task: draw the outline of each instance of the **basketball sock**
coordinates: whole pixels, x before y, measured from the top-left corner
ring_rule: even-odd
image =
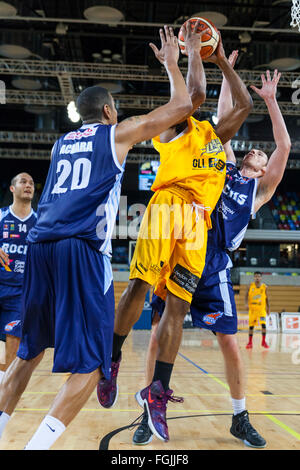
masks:
[[[0,410],[0,438],[10,418],[10,416],[4,412],[1,412]]]
[[[1,383],[3,378],[5,374],[5,371],[0,371],[0,383]]]
[[[169,384],[174,364],[158,361],[156,361],[153,379],[153,382],[160,380],[163,387],[166,392],[169,388]]]
[[[112,360],[112,361],[116,363],[119,359],[121,354],[121,349],[125,340],[127,337],[127,335],[123,336],[117,335],[119,334],[114,333],[113,338]]]
[[[231,401],[232,399],[233,414],[236,415],[240,413],[246,409],[246,400],[245,398],[241,399],[236,399],[232,398]]]
[[[262,334],[262,343],[265,343],[266,341],[266,334],[264,331]]]
[[[51,447],[64,431],[66,428],[62,422],[55,418],[47,414],[34,435],[24,448],[24,450],[47,450],[51,448]]]

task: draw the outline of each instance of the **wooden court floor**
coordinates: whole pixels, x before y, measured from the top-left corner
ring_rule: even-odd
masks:
[[[160,451],[175,450],[251,450],[229,433],[232,411],[230,397],[224,374],[223,361],[216,339],[210,332],[196,329],[184,330],[182,344],[175,365],[171,383],[174,395],[184,397],[184,403],[168,403],[168,422],[171,441],[164,443],[153,437],[151,444],[142,447],[132,445],[132,438],[135,428],[123,430],[114,435],[108,442],[108,450],[156,450]],[[238,332],[238,338],[248,376],[246,400],[251,422],[266,439],[268,450],[300,450],[300,335],[276,333],[269,334],[267,338],[270,345],[270,350],[263,350],[260,345],[260,332],[255,333],[253,350],[246,350],[245,346],[248,338],[246,332]],[[134,398],[135,393],[144,386],[144,368],[149,331],[133,330],[125,343],[119,377],[120,392],[118,401],[113,409],[105,410],[98,405],[95,392],[93,393],[86,405],[51,449],[55,450],[98,450],[103,438],[113,431],[130,424],[142,413]],[[34,433],[49,408],[54,396],[67,378],[68,374],[55,374],[51,372],[53,350],[47,350],[44,359],[36,370],[7,427],[0,442],[0,450],[21,450]]]

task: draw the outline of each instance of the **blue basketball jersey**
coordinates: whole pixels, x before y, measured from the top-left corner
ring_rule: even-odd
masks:
[[[257,187],[257,179],[244,177],[232,162],[227,162],[226,178],[224,188],[220,198],[211,216],[212,224],[212,228],[208,233],[206,264],[203,273],[202,278],[206,278],[212,274],[232,267],[232,262],[225,250],[234,251],[239,247],[245,235],[250,218],[254,213],[254,205]]]
[[[35,225],[37,218],[37,214],[32,209],[28,216],[24,219],[21,219],[14,214],[11,206],[0,209],[0,247],[9,255],[10,263],[7,267],[0,266],[0,283],[5,285],[14,286],[22,286],[23,278],[27,249],[28,247],[26,239],[31,228]]]
[[[28,241],[32,243],[57,240],[74,237],[86,240],[95,248],[106,255],[111,256],[111,239],[118,208],[125,163],[121,167],[115,151],[115,126],[95,123],[81,126],[78,130],[70,132],[60,138],[53,146],[51,162],[45,186],[38,207],[38,220],[28,237]]]

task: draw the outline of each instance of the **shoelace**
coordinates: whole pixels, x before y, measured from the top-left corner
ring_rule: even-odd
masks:
[[[257,432],[252,426],[248,419],[248,415],[245,415],[241,420],[240,424],[240,428],[242,432],[246,433],[249,432],[252,434],[257,434]]]
[[[165,394],[158,396],[157,397],[156,403],[157,407],[161,408],[165,408],[168,401],[179,403],[181,403],[185,400],[181,397],[172,396],[173,391],[172,390],[168,390]]]

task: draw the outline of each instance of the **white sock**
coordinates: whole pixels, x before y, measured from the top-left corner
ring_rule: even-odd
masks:
[[[10,418],[10,415],[9,415],[4,412],[1,412],[0,410],[0,437],[1,437],[4,430]]]
[[[48,450],[60,436],[66,428],[62,422],[55,418],[47,414],[34,435],[24,448],[24,450]]]
[[[246,408],[246,400],[245,398],[241,399],[236,399],[232,398],[232,404],[234,415],[238,414],[245,410]]]
[[[5,371],[1,371],[0,369],[0,384],[5,374]]]

